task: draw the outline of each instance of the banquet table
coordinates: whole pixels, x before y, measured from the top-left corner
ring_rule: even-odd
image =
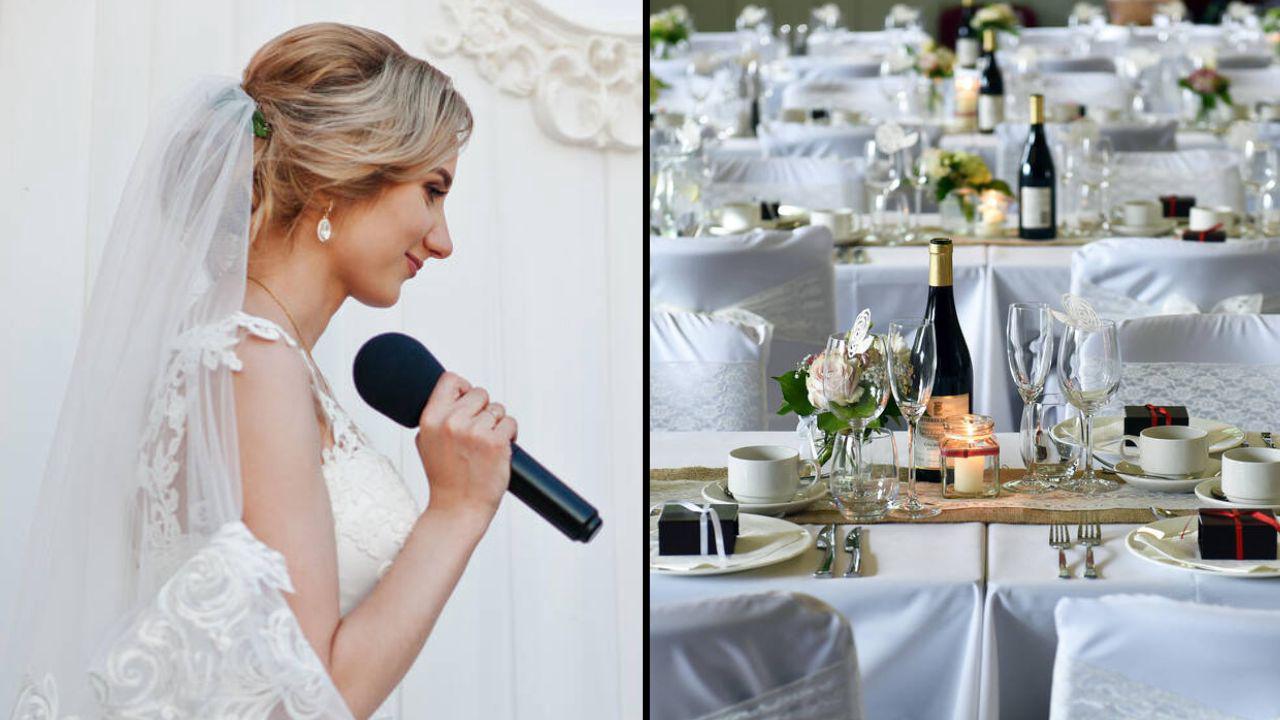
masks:
[[[782,589],[816,596],[846,615],[853,628],[867,718],[949,718],[1048,717],[1056,637],[1052,610],[1059,599],[1069,596],[1089,597],[1115,593],[1143,593],[1213,604],[1255,608],[1280,606],[1280,581],[1213,577],[1156,566],[1131,555],[1123,546],[1123,538],[1136,524],[1103,525],[1103,544],[1095,550],[1100,579],[1082,580],[1083,550],[1076,546],[1067,551],[1074,579],[1058,580],[1055,551],[1048,547],[1046,526],[972,523],[880,524],[864,526],[863,578],[814,579],[811,574],[820,555],[812,548],[793,560],[750,571],[707,577],[680,577],[650,572],[649,601],[653,604]],[[794,433],[768,432],[702,433],[650,433],[650,467],[723,466],[729,449],[748,444],[798,444]],[[1022,467],[1013,433],[1000,433],[1001,464]],[[842,570],[848,556],[839,556],[836,568]],[[853,526],[841,525],[839,538]]]

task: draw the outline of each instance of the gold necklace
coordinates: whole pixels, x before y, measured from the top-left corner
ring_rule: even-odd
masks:
[[[262,288],[279,305],[286,315],[294,329],[297,341],[310,361],[312,366],[324,385],[326,390],[332,393],[327,382],[310,352],[309,348],[305,345],[300,331],[296,322],[286,306],[267,286],[257,279],[250,276],[246,276],[247,279],[252,281]]]

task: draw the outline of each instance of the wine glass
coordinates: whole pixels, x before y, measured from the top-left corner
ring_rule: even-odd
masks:
[[[1256,199],[1256,215],[1245,214],[1248,219],[1248,237],[1254,238],[1261,237],[1260,218],[1263,205],[1262,194],[1276,184],[1275,154],[1269,143],[1251,138],[1244,143],[1241,162],[1239,168],[1242,183],[1249,194],[1245,204],[1247,209],[1249,199]]]
[[[931,396],[936,366],[936,338],[932,319],[911,319],[891,321],[889,335],[889,373],[893,395],[900,410],[909,423],[907,453],[909,461],[907,498],[894,511],[900,515],[912,519],[929,517],[939,514],[940,510],[936,505],[921,502],[916,492],[914,443],[919,421],[927,406]]]
[[[865,161],[864,182],[865,186],[872,191],[872,206],[873,216],[871,232],[867,239],[871,241],[884,240],[887,232],[884,226],[884,217],[888,195],[899,186],[901,179],[893,157],[883,152],[875,139],[867,140],[864,146],[864,157]]]
[[[1074,409],[1059,394],[1046,394],[1041,399],[1030,402],[1024,412],[1020,429],[1020,448],[1027,479],[1005,483],[1003,487],[1008,488],[1016,482],[1024,487],[1029,483],[1043,485],[1049,489],[1073,475],[1081,448],[1073,436],[1064,437],[1054,432],[1057,427],[1067,428],[1076,417]]]
[[[1009,306],[1007,324],[1006,345],[1008,365],[1019,394],[1024,403],[1023,422],[1025,426],[1027,414],[1044,389],[1052,362],[1053,344],[1052,317],[1047,303],[1036,302],[1032,303],[1014,303]],[[1049,484],[1028,474],[1026,478],[1006,483],[1002,487],[1016,492],[1043,493],[1053,489]]]
[[[1062,337],[1058,360],[1058,378],[1069,403],[1083,414],[1084,473],[1078,480],[1063,482],[1063,489],[1089,495],[1113,491],[1119,487],[1119,482],[1096,475],[1093,470],[1092,435],[1092,416],[1109,403],[1119,388],[1121,377],[1121,361],[1118,337],[1115,322],[1110,320],[1098,320],[1090,324],[1067,327]]]

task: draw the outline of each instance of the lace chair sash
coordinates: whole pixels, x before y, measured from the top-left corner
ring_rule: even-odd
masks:
[[[1240,720],[1237,716],[1226,714],[1169,690],[1152,686],[1111,670],[1105,670],[1079,660],[1072,660],[1055,669],[1054,692],[1051,701],[1051,720],[1117,720],[1155,718],[1166,720]]]
[[[836,718],[856,720],[862,717],[861,702],[858,692],[856,661],[849,656],[812,674],[725,709],[703,716],[698,720],[826,720]]]
[[[714,310],[687,308],[665,303],[654,306],[654,310],[700,314],[750,325],[766,322],[770,325],[773,338],[779,340],[825,345],[827,337],[834,331],[833,296],[834,279],[828,267],[821,271],[796,277],[779,285],[767,288],[735,302],[730,306]]]
[[[1258,399],[1280,397],[1280,365],[1241,365],[1225,363],[1155,362],[1125,362],[1118,397],[1123,404],[1139,404],[1152,403],[1185,405],[1191,415],[1230,423],[1244,429],[1280,427],[1280,406]]]
[[[1241,294],[1220,299],[1207,311],[1203,310],[1193,301],[1177,293],[1169,295],[1159,305],[1138,300],[1111,289],[1080,280],[1079,294],[1090,302],[1098,313],[1104,317],[1117,320],[1174,314],[1258,314],[1273,302],[1262,293]]]

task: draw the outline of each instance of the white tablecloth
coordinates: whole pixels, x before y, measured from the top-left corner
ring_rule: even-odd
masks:
[[[816,580],[810,576],[819,558],[814,550],[788,563],[754,571],[715,577],[687,578],[650,574],[650,603],[781,588],[816,595],[847,615],[854,629],[867,713],[872,718],[966,717],[1047,718],[1056,639],[1052,608],[1061,597],[1141,592],[1206,603],[1258,608],[1280,606],[1280,581],[1208,577],[1154,566],[1127,553],[1122,540],[1133,525],[1103,525],[1103,545],[1095,550],[1101,579],[1083,580],[1083,548],[1067,550],[1074,579],[1058,580],[1055,556],[1045,526],[965,523],[952,525],[872,525],[865,533],[864,578]],[[650,433],[650,467],[723,466],[729,449],[748,444],[798,444],[794,433]],[[1001,463],[1021,467],[1014,434],[1000,434]],[[838,557],[842,569],[848,555]]]

